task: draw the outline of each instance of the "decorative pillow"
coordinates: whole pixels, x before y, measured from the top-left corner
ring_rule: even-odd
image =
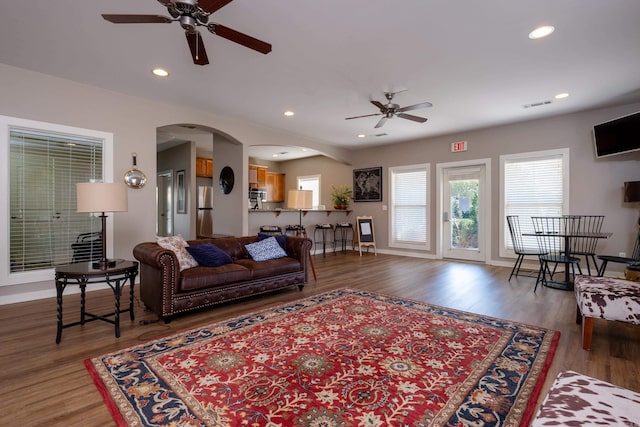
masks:
[[[157,237],[156,242],[162,247],[170,250],[174,252],[178,260],[181,271],[190,268],[198,266],[197,261],[187,252],[186,247],[189,246],[182,236],[183,235],[174,235],[176,236]]]
[[[278,243],[282,248],[282,249],[286,251],[286,235],[272,235],[265,233],[258,233],[258,240],[261,241],[266,239],[270,237],[274,237]]]
[[[282,249],[274,237],[273,236],[257,242],[245,245],[246,248],[253,260],[258,261],[263,261],[280,258],[287,256],[286,252]]]
[[[191,246],[187,246],[186,249],[193,258],[197,261],[199,265],[210,267],[216,267],[232,263],[233,261],[231,257],[225,252],[213,244],[209,243]]]

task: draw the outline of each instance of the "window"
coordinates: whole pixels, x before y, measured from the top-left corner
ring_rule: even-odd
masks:
[[[500,256],[511,256],[513,248],[506,219],[507,215],[519,215],[522,233],[533,232],[533,227],[530,217],[535,216],[559,216],[569,212],[569,149],[552,150],[501,156],[501,183],[502,187],[501,198],[501,235]],[[524,237],[524,245],[533,249],[537,249],[537,243],[534,237]]]
[[[0,147],[6,155],[0,167],[8,172],[8,180],[3,184],[1,200],[3,223],[9,226],[0,232],[0,239],[5,242],[0,260],[2,276],[7,284],[24,283],[52,279],[51,269],[56,265],[68,263],[78,259],[79,251],[74,252],[72,246],[82,234],[90,242],[101,229],[100,219],[90,214],[76,212],[76,182],[83,182],[109,180],[104,175],[105,149],[111,150],[112,140],[111,134],[29,121],[0,116],[0,130],[5,134],[0,137]],[[98,245],[90,243],[82,246],[81,250],[95,251]]]
[[[428,250],[430,247],[430,240],[428,235],[429,223],[428,208],[429,168],[428,164],[417,165],[389,168],[390,196],[390,247]]]
[[[314,175],[312,176],[303,176],[297,177],[298,189],[307,190],[313,191],[312,205],[314,209],[317,209],[320,203],[320,175]]]

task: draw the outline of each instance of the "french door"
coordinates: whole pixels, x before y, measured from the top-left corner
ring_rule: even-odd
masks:
[[[448,258],[472,261],[486,261],[486,246],[488,207],[486,184],[487,166],[483,163],[445,166],[440,168],[441,172],[440,182],[441,200],[440,224],[441,234],[441,254],[443,258]]]

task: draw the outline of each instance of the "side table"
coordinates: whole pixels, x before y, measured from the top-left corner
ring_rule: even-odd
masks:
[[[94,269],[91,262],[84,262],[60,265],[55,268],[55,277],[57,308],[57,328],[56,343],[60,343],[61,339],[62,329],[73,326],[82,325],[86,322],[97,320],[101,320],[115,325],[115,337],[120,338],[120,314],[129,311],[132,322],[134,318],[134,310],[133,301],[135,277],[138,273],[138,261],[117,260],[116,266],[105,269]],[[105,283],[113,290],[115,302],[115,311],[109,314],[97,315],[86,312],[85,307],[86,297],[85,293],[87,284]],[[81,304],[80,321],[63,324],[62,307],[62,298],[65,287],[72,284],[76,284],[80,287],[81,295]],[[129,309],[120,310],[120,298],[127,281],[129,281],[130,288]],[[112,315],[115,319],[109,319]]]

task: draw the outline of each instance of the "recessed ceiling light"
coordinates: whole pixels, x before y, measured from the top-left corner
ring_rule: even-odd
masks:
[[[156,68],[152,70],[152,72],[153,74],[159,77],[167,77],[169,76],[169,72],[164,69],[160,68]]]
[[[560,93],[556,95],[555,94],[555,99],[563,99],[569,97],[569,93],[563,92],[565,93]]]
[[[364,138],[367,136],[364,134],[358,134],[357,137],[360,138]]]
[[[290,117],[288,116],[293,116],[296,114],[292,111],[288,110],[284,112],[284,115]]]
[[[556,29],[552,26],[548,25],[546,26],[542,26],[537,28],[530,32],[528,37],[531,39],[538,39],[546,37],[553,33]]]

